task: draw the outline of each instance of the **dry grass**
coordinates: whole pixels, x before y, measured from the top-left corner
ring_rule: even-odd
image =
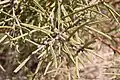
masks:
[[[13,80],[82,80],[119,80],[119,72],[118,68],[120,49],[119,50],[120,36],[120,20],[119,1],[112,1],[112,2],[101,0],[43,0],[13,0],[9,1],[9,0],[0,1],[0,70],[1,68],[0,75],[0,80],[4,80],[8,79]]]

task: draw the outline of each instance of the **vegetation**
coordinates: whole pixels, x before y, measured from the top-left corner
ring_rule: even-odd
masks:
[[[113,50],[115,54],[116,53],[120,54],[119,46],[120,28],[120,9],[116,9],[111,5],[102,0],[46,0],[5,0],[0,2],[0,67],[3,71],[0,71],[0,76],[2,80],[7,78],[13,80],[13,76],[17,80],[21,78],[20,80],[73,80],[80,79],[80,72],[81,68],[85,66],[85,65],[89,60],[92,64],[91,55],[95,55],[96,57],[101,58],[95,51],[96,42],[99,41],[103,43]],[[69,70],[73,67],[72,71]],[[120,2],[116,3],[117,4]]]

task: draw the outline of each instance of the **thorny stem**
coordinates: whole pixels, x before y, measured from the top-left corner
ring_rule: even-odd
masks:
[[[114,51],[120,54],[120,50],[117,49],[110,44],[105,41],[101,38],[99,37],[96,38],[105,44]]]

